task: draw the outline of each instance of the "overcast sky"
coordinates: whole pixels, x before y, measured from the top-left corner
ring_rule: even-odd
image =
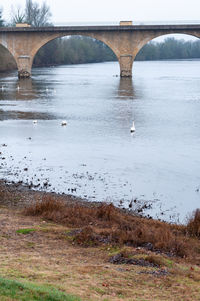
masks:
[[[120,20],[151,21],[163,21],[167,20],[170,21],[174,20],[178,21],[185,20],[200,20],[200,0],[124,0],[122,1],[112,0],[46,0],[46,3],[50,6],[52,14],[52,22],[55,23],[83,22],[87,23],[98,22],[119,22]],[[3,9],[3,18],[8,20],[10,13],[9,13],[11,5],[16,6],[20,5],[22,8],[27,0],[0,0],[0,5]],[[38,3],[42,3],[44,0],[37,0]]]

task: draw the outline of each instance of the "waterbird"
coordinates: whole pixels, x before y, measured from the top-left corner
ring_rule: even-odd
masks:
[[[63,121],[62,121],[61,125],[64,126],[68,125],[67,124],[67,121],[65,120]]]
[[[131,134],[132,133],[135,132],[135,127],[134,120],[131,128],[130,129]]]
[[[3,87],[2,85],[1,90],[4,91],[4,86]]]
[[[17,88],[18,92],[20,88],[19,89],[19,85]]]
[[[37,124],[38,121],[37,120],[33,120],[33,123],[36,124]]]

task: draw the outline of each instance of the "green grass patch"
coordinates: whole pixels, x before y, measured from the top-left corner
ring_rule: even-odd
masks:
[[[35,243],[31,242],[27,242],[26,245],[27,248],[34,248],[35,247]]]
[[[105,248],[108,252],[109,256],[113,256],[118,254],[122,252],[123,248],[122,248],[118,246],[110,246]]]
[[[106,293],[105,290],[102,289],[98,287],[91,287],[91,291],[92,290],[101,295],[104,295]]]
[[[30,301],[80,301],[80,299],[79,298],[74,296],[68,295],[60,291],[59,290],[49,286],[38,285],[30,283],[24,283],[12,280],[8,280],[0,277],[0,300],[2,300],[6,298],[6,297],[11,298],[13,299],[11,300]]]
[[[35,229],[31,228],[33,229],[25,228],[27,229],[19,229],[15,232],[21,234],[28,234],[37,230]]]

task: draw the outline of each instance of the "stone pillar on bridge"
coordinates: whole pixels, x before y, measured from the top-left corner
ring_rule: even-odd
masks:
[[[117,60],[119,60],[120,68],[120,77],[132,77],[132,71],[133,61],[134,59],[132,55],[126,54],[124,55],[120,55],[119,59]]]
[[[29,78],[31,76],[31,72],[32,62],[30,55],[20,55],[16,58],[18,69],[18,77],[21,78]]]

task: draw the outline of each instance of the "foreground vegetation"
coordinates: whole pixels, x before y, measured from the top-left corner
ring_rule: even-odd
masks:
[[[40,291],[45,297],[52,293],[51,298],[45,300],[57,300],[53,294],[63,294],[63,298],[69,298],[68,294],[78,296],[81,300],[94,301],[99,300],[160,301],[164,300],[181,301],[195,301],[200,299],[200,211],[196,210],[188,221],[187,225],[174,225],[163,222],[145,218],[117,209],[111,205],[86,203],[68,196],[63,196],[22,189],[16,185],[4,185],[0,182],[0,251],[0,274],[2,278],[2,288],[8,282],[8,290],[0,296],[0,300],[32,300],[32,295],[36,294],[33,300],[40,300]],[[15,297],[11,297],[13,284],[15,288]],[[23,298],[16,299],[20,294],[24,294]],[[15,280],[10,282],[6,279]]]
[[[189,262],[200,265],[200,210],[197,209],[186,225],[177,225],[146,218],[125,212],[115,207],[111,204],[109,205],[105,204],[87,207],[87,206],[74,205],[67,206],[62,199],[58,200],[50,196],[45,196],[42,200],[37,202],[24,210],[24,215],[39,216],[51,221],[75,228],[76,230],[69,233],[70,239],[79,244],[85,246],[93,246],[105,244],[110,244],[120,246],[124,246],[143,247],[155,252],[162,252],[170,256],[177,256],[183,258]]]
[[[50,286],[38,285],[26,282],[22,282],[11,280],[5,279],[1,277],[0,278],[0,298],[2,301],[5,300],[10,300],[31,301],[35,301],[33,300],[42,301],[76,301],[81,300],[79,298],[68,295]]]

